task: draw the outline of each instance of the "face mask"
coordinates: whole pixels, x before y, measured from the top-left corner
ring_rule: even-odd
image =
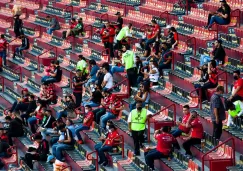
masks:
[[[137,107],[137,110],[140,111],[142,110],[142,107]]]
[[[234,80],[238,80],[238,76],[234,76],[234,78],[233,76]]]
[[[109,126],[107,125],[106,124],[106,129],[109,130]]]
[[[88,113],[88,109],[85,109],[85,113]]]

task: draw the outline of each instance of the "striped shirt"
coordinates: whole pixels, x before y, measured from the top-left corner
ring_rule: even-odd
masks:
[[[114,102],[115,101],[112,102],[111,100],[110,105],[111,103],[110,107],[111,111],[114,115],[118,115],[120,111],[121,110],[116,110],[117,109],[123,106],[123,104],[121,100],[117,100]],[[113,110],[112,109],[114,106],[115,110]]]

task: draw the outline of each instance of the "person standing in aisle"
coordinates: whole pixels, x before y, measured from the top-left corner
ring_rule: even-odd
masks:
[[[135,150],[134,154],[136,155],[140,155],[140,147],[142,147],[144,142],[144,132],[146,127],[147,115],[147,110],[146,108],[142,108],[142,102],[140,101],[139,100],[136,104],[136,109],[132,110],[129,115],[128,118],[128,126],[129,132],[131,132],[133,140],[134,140],[134,144]]]
[[[222,128],[223,126],[222,121],[226,119],[225,108],[223,102],[221,98],[221,94],[225,93],[224,92],[224,87],[222,86],[218,86],[215,93],[212,96],[210,101],[211,119],[213,123],[213,137],[217,138],[215,139],[220,139],[222,132]]]
[[[82,74],[81,70],[77,69],[79,70],[76,70],[76,74],[73,78],[73,95],[75,96],[76,106],[75,106],[76,108],[79,107],[82,101],[82,97],[83,83],[84,83],[83,81]]]
[[[127,50],[127,47],[123,45],[122,48],[122,53],[123,51],[122,58],[122,65],[123,63],[125,65],[125,69],[127,73],[127,77],[129,82],[130,87],[135,87],[137,83],[137,74],[136,61],[135,63],[136,59],[135,54],[132,50]]]

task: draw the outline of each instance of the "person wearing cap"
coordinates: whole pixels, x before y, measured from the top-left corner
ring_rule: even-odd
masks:
[[[58,142],[52,146],[52,152],[55,157],[60,161],[63,161],[63,150],[73,150],[74,148],[75,141],[72,134],[72,131],[65,127],[65,125],[61,125],[58,127],[58,131],[59,130],[64,133],[64,139],[62,140],[58,140]]]
[[[118,19],[117,17],[117,26],[119,30],[119,32],[122,28],[123,23],[123,19],[120,12],[118,12],[114,15],[117,15]]]
[[[191,146],[198,144],[201,144],[201,139],[203,139],[203,137],[204,131],[203,126],[200,120],[196,111],[192,111],[190,116],[188,120],[189,120],[187,124],[186,125],[187,128],[191,130],[190,133],[189,137],[187,137],[185,142],[183,144],[183,148],[184,148],[186,152],[185,155],[186,155],[190,158],[192,158],[192,154],[190,150]]]
[[[55,67],[53,74],[51,71],[49,76],[44,76],[41,80],[42,83],[46,83],[48,84],[56,82],[60,82],[62,78],[62,70],[60,69],[59,62],[60,61],[56,60],[54,65]]]
[[[29,148],[25,155],[24,160],[28,166],[32,169],[33,169],[33,162],[32,162],[33,160],[42,161],[47,161],[47,157],[49,153],[49,145],[47,140],[41,138],[43,137],[39,134],[35,134],[37,135],[34,135],[33,140],[34,138],[34,141],[38,143],[38,147],[37,148],[31,147],[29,147]]]
[[[208,16],[208,22],[206,26],[204,27],[207,28],[211,28],[214,22],[215,23],[221,25],[226,25],[230,23],[230,19],[231,9],[229,5],[227,4],[226,0],[220,0],[220,4],[221,4],[220,8],[215,12],[210,12]]]
[[[104,143],[99,143],[94,146],[95,150],[98,152],[99,160],[98,164],[103,164],[101,165],[106,166],[108,163],[108,161],[105,155],[105,152],[107,152],[111,151],[113,147],[117,146],[120,141],[119,134],[116,128],[113,124],[110,124],[108,130],[109,128],[109,132],[108,135],[106,137],[102,136],[99,139],[102,141],[104,141]]]
[[[20,137],[24,135],[24,132],[22,120],[15,115],[14,119],[13,120],[10,116],[6,116],[5,118],[6,122],[10,125],[9,126],[7,130],[7,134],[9,142],[9,145],[12,146],[13,144],[12,137]]]
[[[213,51],[212,52],[209,56],[207,55],[201,54],[200,59],[200,66],[204,66],[203,65],[208,63],[209,61],[213,59],[214,60],[219,64],[219,63],[224,64],[225,60],[225,58],[226,54],[224,49],[222,45],[222,40],[219,39],[214,42],[214,47],[215,47]]]
[[[116,96],[118,95],[112,94],[110,99],[110,103],[109,108],[110,111],[107,111],[105,115],[101,116],[100,121],[101,128],[106,129],[106,125],[108,120],[117,118],[117,115],[118,117],[120,111],[123,110],[123,104],[121,100]]]
[[[116,37],[117,42],[117,46],[118,50],[122,48],[122,41],[125,42],[126,42],[126,38],[131,37],[133,37],[131,33],[132,24],[130,22],[128,25],[123,27],[120,31]]]
[[[59,161],[61,160],[56,159],[56,157],[52,155],[49,155],[47,159],[47,162],[51,164],[53,164],[53,171],[70,171],[70,168],[69,168],[67,163],[65,162]]]
[[[123,51],[122,58],[122,64],[125,65],[125,69],[127,73],[127,77],[129,82],[130,87],[135,87],[137,83],[137,73],[136,62],[136,58],[135,53],[131,50],[127,50],[127,47],[123,45],[122,48],[122,53]]]
[[[169,126],[164,126],[164,127],[154,132],[154,139],[157,140],[157,146],[155,147],[148,147],[144,149],[145,151],[144,155],[146,164],[153,170],[155,169],[154,166],[154,160],[164,158],[168,158],[172,150],[173,144],[177,143],[176,142],[176,139],[169,133],[171,129]]]
[[[152,35],[150,39],[145,40],[145,48],[148,49],[150,44],[154,43],[156,40],[157,38],[158,40],[161,31],[160,27],[155,20],[151,20],[151,23],[153,27],[152,31]]]
[[[134,154],[136,155],[140,155],[140,147],[143,145],[144,141],[144,132],[146,127],[146,123],[148,118],[147,113],[147,109],[142,107],[142,103],[141,101],[137,101],[136,105],[136,109],[132,110],[129,114],[127,122],[128,122],[128,133],[131,132],[134,143],[134,147],[135,149]]]
[[[92,125],[94,118],[94,113],[92,111],[92,107],[90,105],[86,105],[85,108],[85,116],[83,122],[84,123],[79,125],[75,128],[75,132],[76,134],[78,139],[78,143],[81,144],[83,143],[82,137],[81,136],[80,131],[87,130],[89,130]]]
[[[21,93],[21,97],[17,99],[18,100],[14,102],[10,110],[8,111],[11,113],[15,111],[23,110],[24,109],[28,108],[29,103],[28,101],[29,93],[27,88],[23,88],[25,89],[22,89]]]
[[[224,127],[223,125],[223,129],[226,129],[230,127],[231,126],[235,126],[234,121],[233,123],[233,119],[237,118],[238,117],[242,116],[243,112],[243,105],[242,101],[238,100],[234,102],[228,101],[226,101],[226,107],[228,110],[228,116],[227,123]]]

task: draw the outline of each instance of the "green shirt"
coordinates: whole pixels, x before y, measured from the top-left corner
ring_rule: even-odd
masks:
[[[87,72],[86,66],[87,67],[87,62],[85,60],[82,60],[78,62],[76,67],[77,70],[81,70],[83,72],[84,71],[86,73]],[[85,70],[85,71],[84,70]]]
[[[135,59],[134,60],[135,56],[135,55],[133,51],[129,50],[126,51],[126,52],[122,54],[122,64],[125,64],[125,68],[126,70],[134,67]]]
[[[142,108],[141,113],[138,113],[137,109],[135,109],[131,111],[131,130],[136,131],[140,131],[145,130],[146,121],[147,115],[147,110],[148,109]]]
[[[124,27],[123,27],[118,34],[116,38],[118,41],[119,41],[126,37],[126,33],[130,31],[130,28],[129,30],[128,26]]]

